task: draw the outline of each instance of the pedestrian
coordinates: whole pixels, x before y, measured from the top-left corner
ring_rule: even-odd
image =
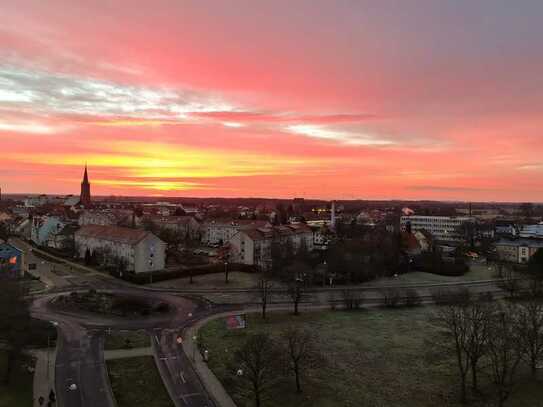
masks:
[[[51,388],[49,395],[49,399],[50,403],[52,403],[56,401],[56,399],[55,392]]]
[[[42,406],[45,400],[43,396],[41,396],[38,398],[38,402],[40,406]]]

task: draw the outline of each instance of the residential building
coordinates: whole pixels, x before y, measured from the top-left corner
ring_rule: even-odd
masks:
[[[543,249],[543,240],[527,239],[504,240],[506,239],[498,241],[495,245],[497,254],[499,259],[504,261],[521,264],[523,263],[527,263],[532,256],[540,249]]]
[[[267,221],[251,220],[227,220],[229,221],[212,220],[204,224],[202,240],[206,245],[220,245],[228,243],[234,235],[236,235],[242,227],[267,227],[271,226],[271,223]]]
[[[503,220],[498,220],[495,224],[495,235],[505,237],[517,237],[519,232],[515,222],[511,221]]]
[[[152,233],[141,229],[135,229],[116,226],[85,225],[75,233],[75,245],[80,258],[85,258],[86,254],[92,255],[97,253],[104,257],[103,263],[110,264],[116,262],[123,262],[126,267],[125,271],[137,273],[158,271],[164,269],[165,265],[166,249],[166,244]]]
[[[63,229],[66,224],[66,222],[59,217],[55,216],[34,216],[31,221],[30,239],[39,246],[46,246],[52,235],[59,233]]]
[[[104,226],[111,225],[117,225],[121,222],[128,222],[133,212],[129,210],[84,210],[79,217],[78,224],[82,226],[85,225],[100,225]]]
[[[519,233],[519,237],[524,238],[532,238],[543,239],[543,224],[534,224],[530,225],[521,225]]]
[[[432,216],[415,215],[411,216],[402,216],[400,219],[400,227],[402,231],[406,231],[410,228],[410,231],[426,231],[431,234],[434,239],[438,241],[449,242],[460,242],[464,240],[464,237],[461,228],[464,223],[471,222],[475,222],[474,217],[460,217],[438,216]]]
[[[293,225],[259,227],[246,227],[239,230],[230,240],[230,261],[244,264],[257,266],[264,270],[270,269],[272,260],[272,245],[275,243],[289,245],[295,253],[304,247],[309,251],[313,251],[313,232],[311,228],[303,224]]]
[[[23,270],[22,266],[23,262],[23,252],[17,248],[5,242],[0,240],[0,273],[8,273],[10,277],[22,277],[23,274]]]
[[[201,236],[201,227],[200,222],[196,220],[193,216],[171,216],[149,215],[145,215],[140,223],[152,222],[156,227],[176,232],[183,238],[187,238],[193,240],[199,240]]]

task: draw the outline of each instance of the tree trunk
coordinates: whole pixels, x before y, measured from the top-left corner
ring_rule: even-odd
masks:
[[[467,404],[467,397],[466,384],[466,380],[464,375],[461,379],[461,403],[463,404]]]
[[[476,362],[472,362],[471,364],[472,376],[472,387],[473,391],[477,393],[479,392],[478,387],[478,378],[476,366]]]
[[[295,374],[295,376],[297,392],[300,393],[302,392],[300,380],[300,376],[299,369],[297,366],[294,370]]]
[[[260,394],[257,390],[255,393],[255,407],[260,407],[261,403]]]

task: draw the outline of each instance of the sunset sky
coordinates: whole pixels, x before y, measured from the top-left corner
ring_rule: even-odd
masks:
[[[84,165],[88,161],[93,194],[195,196],[356,198],[367,199],[445,199],[515,201],[543,201],[543,0],[381,0],[191,1],[7,0],[0,3],[0,186],[4,193],[78,193]]]

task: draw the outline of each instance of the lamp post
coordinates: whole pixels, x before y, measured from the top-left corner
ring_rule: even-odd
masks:
[[[195,359],[196,349],[198,345],[197,342],[197,336],[193,336],[192,338],[193,342],[193,346],[192,359],[194,363],[195,361]]]
[[[47,370],[46,375],[48,383],[49,383],[50,379],[50,333],[48,329],[47,336]],[[54,321],[49,321],[55,328],[58,326],[58,322]]]

